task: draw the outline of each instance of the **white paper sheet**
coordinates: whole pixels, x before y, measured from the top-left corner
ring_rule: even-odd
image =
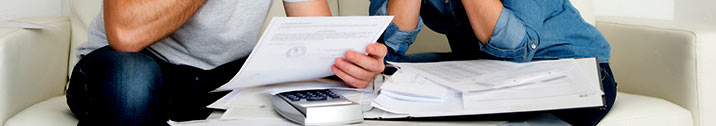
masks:
[[[334,88],[331,86],[330,80],[320,79],[315,79],[317,80],[298,82],[282,83],[273,85],[269,85],[242,89],[240,93],[232,99],[230,103],[227,104],[227,111],[222,115],[220,119],[231,119],[254,118],[283,118],[274,110],[271,99],[272,95],[270,94],[274,91],[279,91],[285,89],[294,89],[290,87],[320,87],[315,84],[324,82],[323,86],[328,85],[326,88]],[[366,103],[367,107],[363,109],[370,109],[369,105],[372,99],[370,95],[365,95],[373,92],[363,90],[359,91],[352,89],[350,90],[332,90],[335,92],[342,95],[351,101],[361,103]],[[272,90],[273,89],[279,89],[277,90]]]
[[[468,91],[473,91],[479,89],[481,90],[491,88],[483,85],[473,84],[463,84],[465,83],[473,78],[498,72],[505,71],[519,67],[521,65],[517,63],[496,61],[494,60],[472,60],[468,61],[448,61],[444,62],[422,63],[400,63],[388,62],[399,67],[403,71],[416,73],[432,80],[440,84],[455,90],[467,92]]]
[[[395,96],[381,94],[375,99],[372,105],[376,108],[380,109],[386,113],[370,113],[363,115],[369,117],[392,118],[419,117],[483,114],[530,111],[588,107],[603,106],[602,94],[598,77],[598,69],[596,65],[596,59],[591,58],[589,59],[579,59],[575,60],[576,66],[568,66],[556,62],[571,62],[570,59],[544,62],[553,62],[553,64],[572,69],[574,71],[567,71],[571,78],[567,79],[564,78],[541,81],[538,83],[511,87],[482,92],[463,92],[455,90],[447,90],[442,103],[409,100],[393,97]]]
[[[311,82],[306,82],[304,83],[287,85],[287,86],[278,87],[269,89],[264,91],[264,92],[268,94],[275,95],[280,93],[293,91],[306,90],[315,90],[323,89],[344,90],[356,91],[365,92],[372,92],[369,90],[346,87],[345,84],[341,83],[331,83]]]
[[[239,72],[226,84],[218,88],[216,91],[229,90],[239,88],[256,86],[286,82],[313,79],[333,75],[330,69],[336,59],[344,56],[345,52],[349,50],[365,53],[365,47],[370,44],[375,43],[382,33],[392,20],[393,16],[357,16],[353,17],[274,17],[259,40],[257,44]]]
[[[382,94],[386,95],[390,95],[395,98],[399,98],[405,100],[419,101],[430,102],[442,102],[445,96],[445,93],[447,89],[427,78],[418,74],[410,72],[405,72],[398,70],[387,80],[382,84],[381,89]]]
[[[232,100],[240,93],[240,90],[232,90],[231,92],[227,94],[223,97],[219,99],[213,103],[207,106],[209,108],[217,109],[221,109],[225,110],[228,109],[228,106],[227,106],[231,101]]]
[[[298,125],[287,120],[279,118],[242,118],[238,119],[223,119],[203,120],[189,121],[183,122],[179,122],[169,121],[168,124],[172,126],[235,126],[239,125],[254,126],[260,125],[267,126],[298,126]]]
[[[565,71],[569,71],[563,66],[566,64],[573,64],[571,60],[558,60],[561,62],[551,62],[547,63],[539,62],[519,63],[491,60],[473,60],[469,61],[455,61],[428,63],[390,63],[399,67],[403,70],[416,73],[447,87],[463,92],[474,92],[492,90],[530,84],[541,81],[559,79],[566,77]]]

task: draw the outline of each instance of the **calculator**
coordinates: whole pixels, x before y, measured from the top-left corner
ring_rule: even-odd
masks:
[[[363,122],[363,116],[361,104],[350,101],[341,95],[334,92],[328,89],[321,89],[319,90],[306,90],[285,92],[273,95],[272,100],[275,110],[283,117],[293,122],[303,125],[333,125],[354,123]]]

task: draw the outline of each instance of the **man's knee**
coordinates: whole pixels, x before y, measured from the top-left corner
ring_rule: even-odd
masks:
[[[84,94],[84,98],[78,97],[72,100],[81,100],[74,103],[83,103],[87,110],[81,110],[91,113],[96,116],[86,118],[89,120],[98,120],[128,122],[142,122],[150,120],[158,120],[155,118],[163,118],[159,107],[162,102],[159,98],[161,92],[159,91],[162,86],[162,75],[161,70],[158,64],[152,57],[139,53],[114,51],[108,48],[102,48],[85,56],[75,69],[68,92],[68,94]],[[133,119],[138,119],[142,120],[127,121]],[[82,104],[76,107],[82,107]],[[87,102],[79,102],[85,100]]]
[[[146,55],[140,53],[116,51],[109,49],[100,52],[89,61],[85,69],[81,70],[88,76],[87,80],[88,86],[92,87],[93,85],[99,88],[106,88],[101,90],[113,90],[113,94],[118,95],[134,96],[134,98],[143,99],[141,96],[151,92],[162,84],[162,76],[160,67],[154,59]]]
[[[158,80],[161,75],[161,70],[159,66],[155,60],[149,56],[140,53],[116,51],[109,49],[105,50],[102,50],[95,55],[91,57],[85,57],[87,58],[91,58],[81,71],[87,74],[96,74],[94,78],[111,79],[104,81],[131,82],[138,82],[145,81]],[[92,76],[94,75],[87,75]]]

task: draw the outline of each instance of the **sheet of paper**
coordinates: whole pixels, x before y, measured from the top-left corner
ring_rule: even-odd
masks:
[[[557,68],[555,67],[563,68],[561,72],[565,75],[570,75],[558,79],[538,80],[540,81],[531,82],[535,84],[524,86],[518,86],[501,89],[482,92],[466,93],[462,93],[465,101],[465,107],[472,106],[469,104],[481,104],[478,102],[487,100],[514,99],[524,99],[545,97],[571,95],[581,96],[588,95],[603,95],[599,87],[595,87],[594,85],[599,85],[599,81],[597,79],[598,75],[593,75],[592,72],[597,71],[596,68],[586,69],[580,66],[579,62],[585,62],[581,64],[595,65],[595,63],[587,60],[563,59],[564,60],[548,61],[544,61],[535,63],[541,68],[533,70],[550,71],[542,68]],[[540,93],[533,93],[537,91]],[[509,96],[503,94],[510,94]]]
[[[408,100],[392,97],[394,96],[380,94],[374,101],[372,105],[376,108],[392,114],[383,115],[374,113],[367,115],[372,117],[379,116],[400,118],[409,117],[422,117],[439,116],[462,115],[482,114],[531,111],[587,107],[603,106],[602,95],[598,77],[598,70],[596,64],[596,59],[576,59],[577,66],[563,66],[582,73],[584,78],[578,78],[582,75],[575,73],[566,73],[574,76],[574,80],[566,79],[559,79],[540,81],[545,84],[536,84],[519,86],[500,89],[487,92],[462,92],[454,90],[448,90],[443,102],[438,103],[434,102],[427,102]],[[548,62],[562,62],[567,60],[560,61],[545,61]]]
[[[401,115],[406,115],[409,117],[420,117],[443,116],[464,115],[487,114],[498,113],[519,112],[545,110],[560,109],[598,106],[602,105],[601,100],[601,96],[588,96],[582,97],[570,95],[527,99],[508,99],[487,101],[483,101],[476,105],[469,108],[463,107],[462,98],[459,92],[455,92],[440,103],[428,102],[422,102],[406,101],[380,95],[375,99],[372,105],[376,108],[381,109],[387,112],[394,113]]]
[[[231,101],[232,100],[240,93],[240,90],[232,90],[231,92],[227,94],[223,97],[219,99],[213,103],[207,106],[208,108],[219,109],[228,109],[228,106],[227,106]]]
[[[325,88],[332,88],[336,86],[333,84],[340,84],[335,81],[324,79],[316,79],[309,81],[291,82],[255,87],[245,88],[226,105],[228,109],[221,117],[222,119],[261,118],[282,118],[274,109],[272,104],[271,97],[272,97],[271,92],[286,89],[292,90],[295,87],[309,87],[313,88],[329,85]],[[362,101],[366,95],[362,95],[363,93],[373,93],[369,91],[351,89],[349,90],[334,90],[334,92],[341,94],[351,101],[370,104],[370,101]]]
[[[470,61],[455,61],[428,63],[390,63],[400,67],[403,70],[413,72],[431,79],[440,84],[462,92],[472,92],[492,90],[530,84],[534,84],[540,81],[559,79],[566,77],[565,71],[569,71],[563,66],[573,64],[573,60],[544,61],[521,63],[491,60],[472,60]]]
[[[498,72],[505,71],[519,67],[521,65],[517,63],[489,60],[471,60],[469,61],[448,61],[444,62],[422,63],[400,63],[388,62],[399,67],[406,72],[413,72],[426,77],[440,84],[459,91],[470,91],[476,88],[485,89],[490,87],[477,84],[468,85],[463,83],[472,79],[473,78]],[[465,90],[465,86],[469,86],[471,87]]]
[[[172,126],[233,126],[240,125],[255,126],[259,125],[276,126],[298,126],[298,125],[287,120],[280,118],[243,118],[239,119],[223,119],[203,120],[189,121],[183,122],[179,122],[169,121],[168,124]]]
[[[392,20],[393,16],[357,16],[353,17],[274,17],[266,29],[241,69],[228,83],[218,88],[217,91],[279,83],[311,79],[333,75],[330,69],[336,59],[344,56],[345,52],[349,50],[365,53],[365,47],[370,44],[375,43],[382,33]]]
[[[35,23],[22,21],[9,20],[7,21],[0,21],[0,28],[17,28],[34,29],[53,29],[54,27],[49,26]]]
[[[406,100],[418,101],[431,102],[442,102],[445,96],[446,90],[450,90],[440,85],[425,77],[415,73],[409,72],[403,72],[402,70],[398,70],[387,80],[382,84],[381,89],[381,93],[384,95],[389,95],[392,97],[401,99]]]
[[[263,91],[268,94],[275,95],[279,93],[286,92],[302,90],[314,90],[323,89],[344,90],[356,91],[365,92],[371,92],[371,91],[363,89],[351,88],[342,83],[333,83],[313,82],[304,82],[300,83],[292,84],[280,87],[273,88]]]

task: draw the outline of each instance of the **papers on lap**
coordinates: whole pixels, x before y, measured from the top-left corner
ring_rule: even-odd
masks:
[[[568,59],[522,63],[489,60],[455,61],[428,63],[392,63],[401,69],[384,82],[380,94],[372,101],[372,106],[379,108],[364,114],[366,118],[394,118],[419,117],[486,114],[531,111],[603,106],[602,92],[599,78],[597,62],[595,58],[586,58],[582,59]]]
[[[330,69],[336,59],[344,56],[345,52],[349,50],[365,53],[365,47],[370,44],[375,43],[382,33],[392,20],[393,16],[356,16],[354,17],[277,17],[273,18],[256,45],[241,69],[228,83],[215,90],[220,91],[249,87],[318,78],[333,75]]]

